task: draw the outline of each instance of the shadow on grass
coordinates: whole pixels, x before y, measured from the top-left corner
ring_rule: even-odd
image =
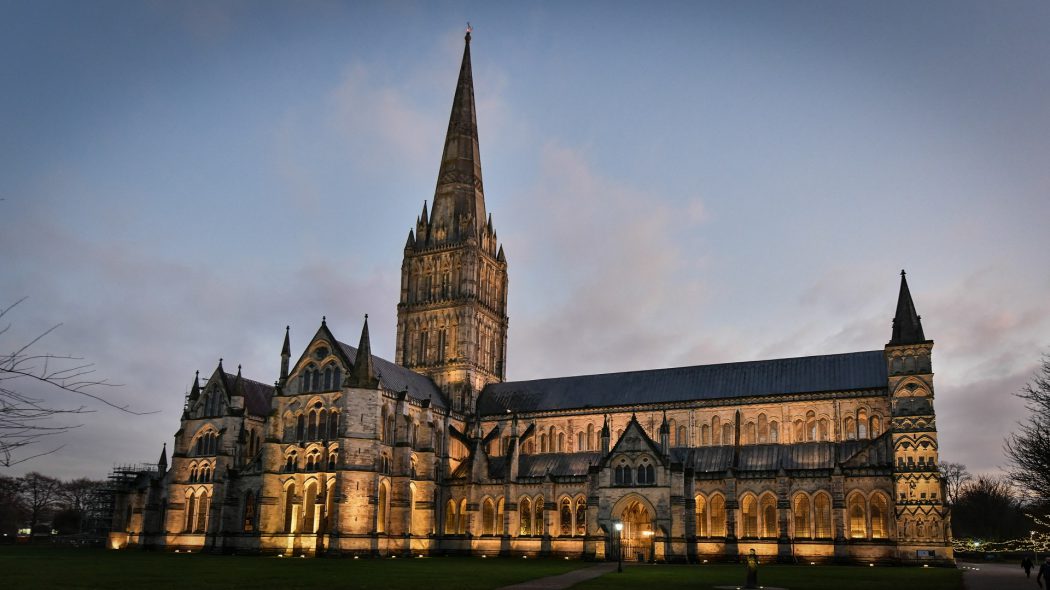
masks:
[[[571,560],[541,559],[537,560],[445,557],[415,559],[285,558],[162,553],[136,550],[116,551],[25,546],[0,547],[0,566],[5,588],[115,588],[186,589],[248,587],[255,589],[385,589],[389,588],[487,590],[542,577],[556,575],[593,564]]]

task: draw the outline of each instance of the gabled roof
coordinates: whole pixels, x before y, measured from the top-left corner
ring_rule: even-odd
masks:
[[[418,401],[431,400],[432,406],[444,409],[448,407],[442,392],[430,378],[395,364],[376,355],[372,355],[375,370],[378,374],[381,388],[397,392],[406,391],[409,397]],[[342,342],[337,342],[344,355],[349,358],[356,358],[357,348]]]
[[[513,412],[543,411],[712,399],[734,398],[769,395],[876,389],[886,389],[888,380],[884,350],[840,354],[732,363],[499,383],[487,385],[479,397],[478,410],[481,415],[505,414],[509,410]]]
[[[240,383],[243,390],[242,394],[244,397],[244,406],[246,413],[261,417],[265,417],[269,415],[271,411],[271,400],[274,393],[274,386],[261,383],[241,376]],[[239,377],[235,374],[225,373],[226,383],[232,383]]]
[[[618,453],[623,452],[632,452],[647,451],[653,454],[661,460],[663,459],[660,445],[652,439],[638,421],[635,415],[633,415],[625,428],[623,433],[615,443],[609,454],[609,460]]]

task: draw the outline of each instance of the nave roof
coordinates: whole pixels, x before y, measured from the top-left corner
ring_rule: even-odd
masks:
[[[512,412],[527,412],[626,406],[641,404],[788,394],[875,389],[886,389],[888,380],[884,350],[661,369],[497,383],[486,386],[478,399],[478,410],[481,415],[497,415]]]
[[[430,378],[398,365],[373,354],[372,359],[382,388],[397,392],[407,391],[408,397],[420,401],[429,400],[434,407],[447,408],[443,393]],[[342,342],[336,341],[348,358],[352,359],[356,358],[357,348]]]

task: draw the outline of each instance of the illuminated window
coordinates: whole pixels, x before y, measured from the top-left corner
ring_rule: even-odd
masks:
[[[811,538],[810,523],[810,505],[809,498],[804,494],[796,494],[793,506],[794,528],[794,538]]]
[[[709,533],[707,521],[707,503],[703,496],[696,496],[695,501],[695,505],[696,535],[702,537],[708,536]]]

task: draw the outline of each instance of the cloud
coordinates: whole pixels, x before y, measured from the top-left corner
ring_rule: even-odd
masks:
[[[364,65],[357,63],[347,68],[342,81],[330,96],[333,123],[355,150],[353,156],[358,162],[367,166],[389,166],[391,162],[413,167],[434,164],[439,158],[441,142],[445,131],[436,113],[412,101],[404,89],[388,85],[376,79]]]
[[[704,206],[696,199],[679,208],[644,190],[599,175],[581,151],[551,141],[540,148],[537,182],[512,199],[514,226],[506,233],[516,274],[511,306],[519,321],[512,324],[512,370],[531,377],[648,368],[666,365],[683,346],[689,346],[691,321],[681,321],[683,306],[692,310],[704,300],[704,288],[696,278],[681,270],[689,264],[681,239],[688,227],[700,221],[697,214]],[[550,308],[536,309],[529,306],[530,293],[542,292],[545,298],[558,302]]]

